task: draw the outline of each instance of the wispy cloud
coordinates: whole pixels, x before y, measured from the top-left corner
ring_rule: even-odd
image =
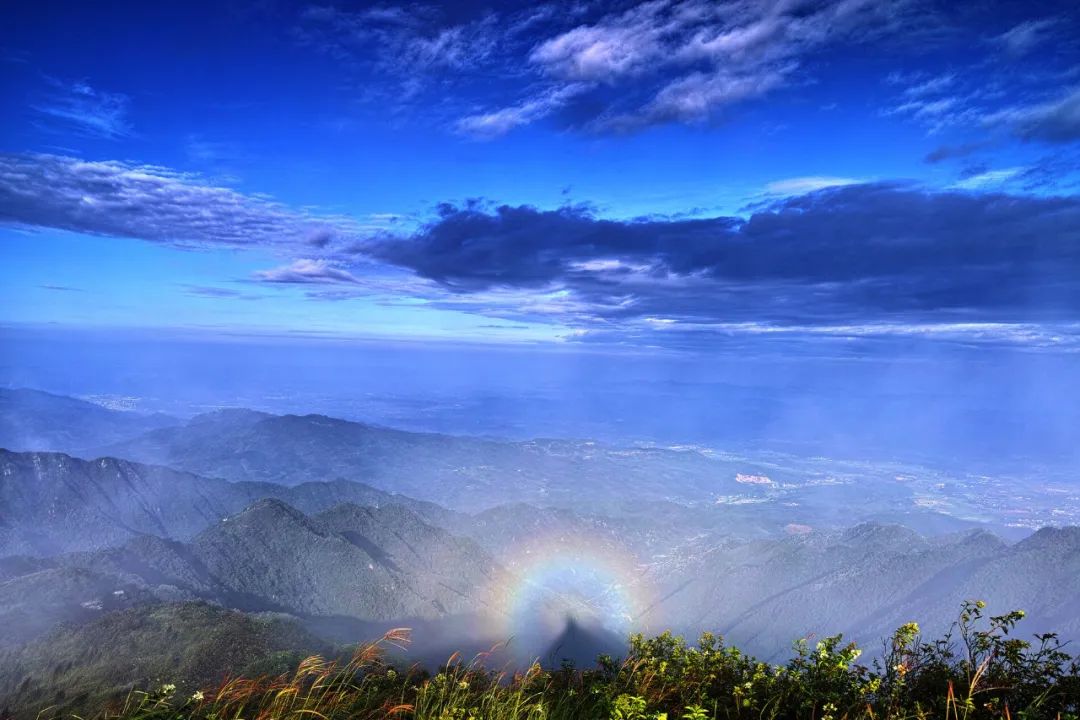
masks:
[[[75,292],[82,293],[87,291],[85,289],[70,286],[51,284],[43,284],[38,287],[48,290],[58,292]]]
[[[972,155],[990,147],[990,141],[965,142],[964,143],[940,145],[925,156],[924,161],[931,164],[939,163],[946,160],[964,158]]]
[[[459,133],[479,139],[491,139],[500,137],[519,127],[527,125],[547,116],[566,105],[572,98],[588,90],[588,86],[583,84],[572,84],[551,90],[517,105],[465,117],[456,121],[455,128]]]
[[[485,11],[465,19],[449,5],[415,3],[407,5],[379,5],[353,10],[324,5],[309,6],[301,12],[295,36],[299,43],[332,57],[348,69],[361,70],[378,81],[359,83],[357,90],[361,95],[377,99],[381,107],[394,109],[415,101],[431,86],[440,86],[491,69],[492,62],[514,35],[512,18]]]
[[[263,282],[285,284],[360,284],[360,280],[350,272],[335,266],[325,259],[298,259],[288,264],[267,270],[257,271],[253,274],[254,278]]]
[[[131,136],[132,129],[128,119],[130,100],[126,95],[98,90],[83,81],[64,81],[49,78],[50,89],[42,100],[31,106],[40,117],[46,127],[112,139],[118,139]]]
[[[883,343],[900,343],[905,350],[910,350],[913,342],[921,341],[965,347],[995,347],[1029,351],[1074,354],[1080,353],[1080,323],[1070,322],[1056,323],[932,322],[920,323],[888,322],[827,325],[809,325],[744,322],[738,323],[644,322],[583,329],[574,338],[581,342],[629,342],[655,347],[714,350],[717,346],[752,347],[744,343],[765,339],[773,343],[790,343],[793,348],[810,342],[816,347],[830,347],[841,352],[858,348],[859,355],[865,358],[866,346],[850,344],[857,340],[871,340],[879,350]]]
[[[1006,124],[1015,135],[1026,141],[1040,141],[1050,143],[1068,143],[1080,140],[1080,87],[1071,89],[1054,100],[1023,106],[1016,106],[987,115],[985,122],[989,125]]]
[[[954,188],[970,190],[980,190],[1001,185],[1011,180],[1021,176],[1027,171],[1027,167],[1013,167],[1000,169],[983,171],[968,176],[953,184]]]
[[[956,84],[957,78],[956,73],[949,73],[933,76],[917,76],[909,85],[905,81],[903,75],[894,73],[887,78],[890,83],[906,85],[902,92],[903,96],[912,100],[941,93],[949,90]]]
[[[886,79],[892,85],[904,85],[895,104],[881,111],[883,116],[901,116],[909,118],[926,127],[930,132],[935,133],[957,126],[977,126],[983,112],[980,108],[977,93],[968,92],[958,86],[955,74],[944,76],[917,76],[908,80],[898,80],[896,74]]]
[[[973,45],[965,60],[935,74],[931,69],[890,73],[884,80],[898,91],[882,115],[907,117],[935,133],[949,131],[966,135],[963,141],[941,146],[925,158],[931,163],[972,154],[1015,139],[1053,144],[1066,144],[1080,139],[1080,88],[1076,87],[1076,44],[1065,41],[1065,30],[1073,20],[1053,17],[1027,20]]]
[[[852,178],[829,176],[806,176],[780,180],[768,183],[766,187],[766,193],[773,195],[799,195],[827,188],[856,184],[863,181]]]
[[[189,296],[216,299],[229,299],[258,300],[263,299],[264,296],[246,293],[233,289],[216,286],[194,285],[184,285],[185,291]]]
[[[126,237],[184,246],[214,245],[306,248],[310,253],[312,236],[351,238],[377,230],[382,224],[364,224],[345,217],[315,215],[290,208],[271,200],[204,183],[199,177],[152,166],[141,166],[118,162],[89,162],[70,157],[47,155],[0,155],[0,222],[33,227],[47,227],[85,233]]]
[[[302,15],[298,34],[302,42],[393,83],[399,100],[434,86],[441,98],[425,105],[427,111],[446,104],[470,107],[450,124],[457,132],[488,139],[553,116],[570,127],[597,132],[626,131],[657,124],[701,122],[728,108],[814,77],[813,54],[827,47],[865,42],[896,31],[917,32],[925,12],[912,0],[884,4],[866,0],[825,0],[819,3],[761,2],[715,3],[704,0],[652,0],[632,6],[554,2],[529,9],[488,7],[478,11],[467,6],[385,5],[349,12],[329,7],[309,7]],[[486,90],[467,105],[445,89],[477,88],[478,84]]]
[[[443,67],[461,69],[477,65],[494,51],[499,34],[493,14],[485,14],[473,20],[457,23],[445,21],[445,10],[435,5],[418,4],[410,6],[378,5],[354,11],[343,10],[330,6],[310,6],[301,13],[301,25],[298,30],[300,40],[345,60],[356,60],[373,46],[380,50],[372,58],[383,68],[396,71],[402,67],[425,70]]]
[[[892,27],[907,11],[907,3],[878,4],[859,0],[843,0],[799,7],[783,3],[745,3],[717,4],[694,0],[675,1],[655,0],[568,30],[540,42],[529,55],[529,63],[558,87],[589,84],[597,89],[599,97],[613,96],[606,88],[619,90],[586,125],[595,130],[624,130],[671,122],[696,122],[708,119],[723,108],[765,95],[788,83],[809,54],[827,44],[869,38]]]
[[[1014,57],[1019,57],[1029,53],[1052,37],[1061,26],[1061,22],[1055,18],[1044,18],[1021,22],[996,38],[995,41],[1005,52]]]

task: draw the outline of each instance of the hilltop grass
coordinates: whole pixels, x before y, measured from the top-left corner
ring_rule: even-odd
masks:
[[[650,639],[633,635],[626,660],[601,657],[593,669],[544,669],[537,665],[517,674],[485,670],[483,655],[466,664],[453,656],[440,672],[396,669],[384,659],[387,648],[407,644],[408,631],[393,631],[377,642],[359,646],[346,662],[314,656],[302,661],[294,671],[274,676],[232,678],[216,687],[181,696],[171,684],[150,692],[132,692],[120,706],[104,708],[95,716],[101,720],[362,720],[380,718],[431,720],[758,720],[802,719],[813,720],[979,720],[983,718],[1076,720],[1080,714],[1080,665],[1052,635],[1037,636],[1034,644],[1009,636],[1023,612],[985,618],[983,602],[966,602],[952,630],[943,639],[924,641],[915,623],[902,626],[887,640],[883,657],[868,665],[859,664],[860,649],[834,635],[815,644],[800,640],[793,658],[782,666],[761,662],[705,633],[695,647],[668,633]],[[39,718],[58,715],[47,710]]]

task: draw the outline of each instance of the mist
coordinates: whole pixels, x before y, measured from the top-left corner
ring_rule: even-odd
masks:
[[[843,344],[811,338],[782,342],[759,340],[692,351],[574,346],[555,347],[465,343],[231,336],[198,332],[3,329],[0,381],[6,387],[32,387],[136,411],[185,417],[232,406],[276,413],[317,414],[414,430],[520,439],[539,438],[590,439],[619,444],[699,445],[711,449],[754,449],[869,460],[906,460],[990,472],[1012,472],[1020,462],[1072,472],[1080,459],[1075,430],[1080,424],[1080,406],[1070,400],[1080,391],[1080,366],[1073,353],[920,341],[903,343],[856,340]]]

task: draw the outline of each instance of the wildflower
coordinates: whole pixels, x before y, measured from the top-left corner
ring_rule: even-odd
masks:
[[[176,685],[171,683],[161,685],[161,693],[167,695],[173,694],[176,690]]]
[[[192,694],[191,699],[196,702],[200,702],[204,700],[204,694],[202,690],[197,690]]]

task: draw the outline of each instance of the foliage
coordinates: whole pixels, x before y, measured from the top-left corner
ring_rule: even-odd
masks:
[[[316,656],[301,661],[293,671],[273,676],[232,678],[216,687],[181,696],[174,684],[130,694],[124,704],[101,710],[101,720],[323,720],[385,718],[428,720],[725,720],[835,720],[861,718],[868,720],[981,720],[985,718],[1077,720],[1080,709],[1080,664],[1063,650],[1054,635],[1037,636],[1034,644],[1011,636],[1023,612],[984,618],[984,602],[967,602],[950,632],[940,639],[925,642],[914,622],[900,627],[887,641],[883,657],[869,665],[859,664],[860,650],[837,635],[817,642],[798,641],[788,663],[774,666],[749,657],[712,634],[703,634],[695,647],[668,632],[652,638],[632,636],[626,660],[601,657],[593,669],[542,669],[538,664],[513,675],[486,670],[483,655],[466,664],[455,656],[435,675],[419,669],[399,670],[385,660],[384,649],[407,642],[407,631],[393,631],[377,643],[360,646],[348,661],[339,662]]]

